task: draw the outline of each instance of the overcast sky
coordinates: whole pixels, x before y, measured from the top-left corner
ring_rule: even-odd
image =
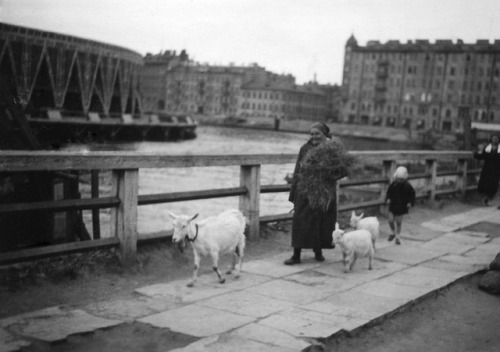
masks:
[[[403,41],[427,38],[433,42],[437,39],[461,39],[470,44],[478,39],[500,39],[500,0],[213,0],[0,0],[0,21],[7,23],[73,35],[127,47],[144,55],[148,52],[155,53],[166,50],[186,50],[193,60],[215,64],[244,64],[257,63],[274,72],[294,75],[299,83],[304,83],[316,77],[319,83],[341,83],[344,49],[345,43],[352,33],[363,46],[370,40],[386,41],[391,39]]]

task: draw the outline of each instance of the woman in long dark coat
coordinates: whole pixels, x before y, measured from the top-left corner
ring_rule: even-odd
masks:
[[[490,139],[490,143],[480,151],[474,153],[475,159],[484,160],[478,184],[478,192],[485,195],[483,202],[485,205],[489,205],[489,201],[493,199],[497,192],[500,179],[500,152],[499,139],[498,135],[493,135]]]
[[[294,172],[289,199],[294,205],[294,210],[292,226],[292,246],[294,250],[292,257],[284,262],[287,265],[300,264],[301,249],[313,249],[316,261],[324,261],[325,259],[322,254],[322,249],[333,248],[332,243],[332,233],[335,227],[336,217],[336,203],[334,200],[326,211],[319,209],[312,208],[309,203],[307,195],[297,190],[298,178],[301,172],[301,164],[308,152],[325,141],[329,138],[329,129],[327,125],[323,123],[317,122],[312,125],[310,129],[310,140],[300,148]]]

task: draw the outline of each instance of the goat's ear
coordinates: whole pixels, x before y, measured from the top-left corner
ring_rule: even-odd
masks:
[[[337,221],[335,224],[335,230],[339,230],[339,225]]]
[[[351,216],[351,217],[355,217],[356,215],[354,211],[352,211]]]
[[[365,213],[362,213],[358,216],[361,218],[363,218],[364,214]]]
[[[198,213],[196,214],[191,218],[190,217],[189,222],[192,221],[197,218],[199,214]]]
[[[166,211],[169,216],[174,219],[177,219],[178,216],[169,211]]]

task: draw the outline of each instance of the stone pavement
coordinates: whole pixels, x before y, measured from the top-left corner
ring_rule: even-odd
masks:
[[[367,270],[367,258],[359,259],[352,272],[344,274],[339,249],[326,252],[326,261],[320,264],[314,260],[312,252],[305,251],[301,265],[285,266],[283,262],[291,253],[285,253],[269,258],[244,262],[242,276],[238,279],[228,277],[225,284],[217,284],[216,274],[202,275],[194,288],[185,287],[189,279],[157,284],[138,289],[135,299],[98,302],[81,309],[69,309],[62,307],[53,307],[0,320],[0,352],[21,350],[35,340],[50,342],[62,341],[72,334],[82,334],[135,321],[196,337],[197,341],[174,351],[181,352],[208,351],[299,351],[311,345],[317,338],[330,336],[342,330],[352,331],[372,322],[383,319],[463,277],[486,268],[500,250],[500,232],[491,237],[486,233],[466,230],[469,226],[483,222],[500,225],[500,211],[494,207],[480,208],[420,223],[405,222],[401,246],[387,241],[388,225],[382,222],[382,236],[377,243],[376,258],[371,271]]]

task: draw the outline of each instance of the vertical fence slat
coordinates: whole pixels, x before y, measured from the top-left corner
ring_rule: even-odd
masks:
[[[99,198],[99,170],[91,170],[91,197],[94,198]],[[100,221],[99,216],[100,212],[99,209],[93,209],[92,212],[92,216],[93,238],[95,239],[99,239],[101,238],[100,233]]]
[[[240,186],[246,187],[248,191],[247,194],[240,196],[239,201],[239,210],[249,219],[249,231],[248,236],[251,241],[258,238],[260,234],[260,224],[259,220],[260,216],[260,165],[242,165],[240,168]]]
[[[386,178],[387,178],[388,183],[384,184],[381,185],[381,189],[380,200],[384,202],[386,194],[390,183],[392,181],[392,177],[395,171],[396,167],[396,162],[393,160],[385,160],[387,161],[383,161],[382,176]],[[384,206],[380,206],[380,212],[383,213],[385,212]]]
[[[468,164],[467,160],[463,159],[459,159],[458,162],[458,170],[460,173],[457,178],[457,190],[459,190],[464,200],[466,196],[467,186],[468,175],[467,174],[468,168]]]
[[[426,187],[429,193],[429,200],[434,201],[436,197],[436,193],[437,171],[437,160],[433,159],[430,159],[426,160],[426,169],[428,174],[430,174],[430,177],[426,179]]]
[[[113,170],[113,190],[117,196],[121,201],[120,205],[112,211],[111,227],[112,233],[120,240],[119,251],[119,256],[121,264],[125,267],[129,267],[135,264],[137,251],[137,215],[138,193],[138,169],[130,170]]]

